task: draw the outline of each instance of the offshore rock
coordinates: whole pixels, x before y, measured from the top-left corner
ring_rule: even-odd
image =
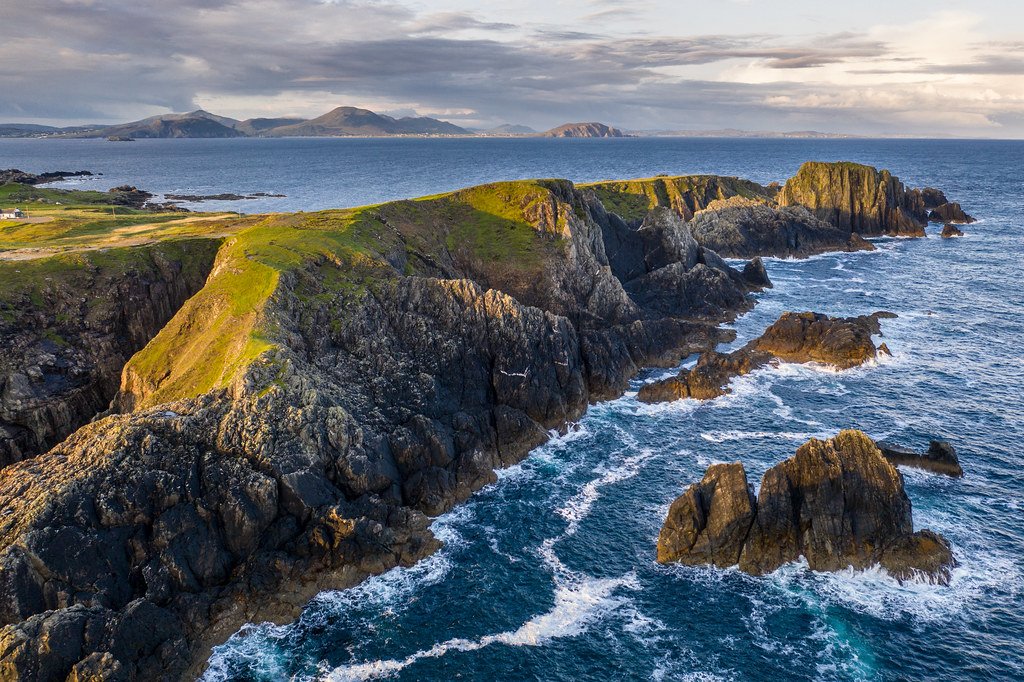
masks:
[[[751,575],[763,575],[803,556],[813,571],[836,571],[848,568],[865,569],[879,564],[900,581],[921,577],[932,583],[948,584],[955,561],[945,539],[929,530],[914,532],[911,508],[900,473],[887,461],[871,439],[859,431],[847,430],[826,441],[812,439],[799,448],[795,455],[766,471],[755,503],[740,463],[711,467],[704,478],[673,503],[659,539],[658,560],[664,563],[735,565]]]
[[[865,236],[884,235],[923,236],[927,215],[921,193],[906,190],[901,182],[888,171],[848,162],[829,163],[807,162],[802,165],[796,175],[788,180],[779,194],[778,201],[781,206],[804,206],[822,220],[846,231]]]
[[[878,446],[888,461],[895,465],[904,465],[956,478],[963,477],[963,471],[954,448],[948,441],[932,440],[927,451],[923,453],[918,452],[896,445],[879,441]]]
[[[948,223],[943,226],[940,236],[944,239],[946,239],[964,236],[964,232],[952,224]]]
[[[929,213],[929,221],[935,222],[961,224],[969,224],[975,222],[975,219],[964,212],[960,204],[955,202],[947,202],[937,207]]]
[[[880,333],[879,319],[893,317],[892,313],[878,312],[871,315],[848,318],[834,318],[818,313],[798,313],[786,312],[762,334],[740,349],[728,354],[711,351],[702,353],[693,369],[681,371],[677,376],[643,386],[638,393],[638,399],[643,402],[652,403],[688,398],[707,400],[726,394],[729,381],[778,360],[797,363],[817,362],[845,369],[860,365],[876,357],[878,352],[871,337]]]

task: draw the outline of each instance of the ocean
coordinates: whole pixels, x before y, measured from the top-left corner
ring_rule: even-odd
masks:
[[[592,406],[584,417],[433,525],[445,548],[412,568],[394,570],[348,590],[322,593],[289,625],[250,624],[215,651],[204,680],[582,680],[1014,680],[1024,678],[1024,285],[1024,143],[993,141],[641,139],[605,140],[464,139],[239,140],[158,140],[119,144],[102,141],[0,140],[0,166],[35,171],[88,169],[104,175],[64,185],[103,189],[126,182],[157,193],[276,192],[288,197],[203,206],[250,212],[341,207],[434,193],[482,182],[525,177],[567,177],[576,181],[706,172],[783,182],[805,160],[850,160],[888,168],[910,186],[936,185],[978,219],[961,239],[941,240],[933,224],[926,239],[877,239],[877,252],[829,254],[804,260],[766,259],[775,287],[758,295],[758,306],[735,322],[737,346],[758,335],[786,309],[852,316],[887,309],[900,316],[881,325],[892,356],[846,372],[789,363],[735,379],[732,394],[714,401],[643,405],[635,397],[638,386],[669,371],[647,371],[624,397]],[[743,461],[753,482],[810,437],[827,437],[846,427],[923,450],[932,436],[954,443],[966,476],[956,480],[903,468],[916,528],[931,528],[950,539],[958,564],[949,587],[894,581],[881,571],[816,573],[797,563],[759,579],[731,570],[657,565],[654,544],[669,504],[713,462]]]

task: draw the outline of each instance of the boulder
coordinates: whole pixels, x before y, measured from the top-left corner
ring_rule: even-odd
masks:
[[[932,583],[948,584],[955,561],[946,540],[939,535],[926,530],[914,533],[911,508],[899,471],[887,461],[873,441],[861,431],[847,430],[826,441],[812,439],[799,448],[795,455],[769,469],[762,479],[756,502],[752,499],[741,463],[711,466],[701,483],[692,486],[673,503],[658,540],[658,560],[663,563],[731,565],[734,558],[740,569],[752,575],[763,575],[803,556],[812,570],[831,571],[880,565],[899,581],[920,577]]]
[[[951,223],[946,223],[941,232],[941,238],[946,239],[964,236],[964,232]]]
[[[742,273],[744,278],[752,287],[761,288],[770,288],[773,286],[769,278],[763,262],[760,256],[756,256],[744,266]]]
[[[879,442],[878,446],[888,461],[895,465],[904,465],[957,478],[962,477],[963,472],[954,447],[948,441],[932,440],[927,451],[923,453],[885,442]]]
[[[964,212],[960,204],[956,202],[947,202],[937,207],[929,213],[929,220],[933,222],[947,223],[966,224],[976,222],[974,218]]]

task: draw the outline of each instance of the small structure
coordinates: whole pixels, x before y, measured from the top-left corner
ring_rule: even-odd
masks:
[[[6,220],[17,219],[21,219],[26,217],[24,213],[18,207],[13,209],[4,209],[0,210],[0,219]]]

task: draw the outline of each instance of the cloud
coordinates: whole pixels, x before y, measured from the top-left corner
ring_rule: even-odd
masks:
[[[318,114],[339,104],[441,115],[467,125],[514,121],[540,128],[570,120],[595,119],[630,128],[810,127],[853,132],[883,132],[915,126],[912,114],[924,98],[951,113],[944,117],[919,117],[923,133],[948,124],[963,129],[1003,125],[1020,129],[1024,105],[999,78],[1019,75],[1024,61],[1020,43],[1011,41],[987,53],[972,47],[973,58],[946,65],[909,47],[897,30],[782,36],[770,33],[679,35],[592,30],[617,27],[619,19],[574,24],[491,20],[501,17],[464,11],[419,12],[394,0],[185,0],[173,3],[151,0],[37,0],[32,3],[4,3],[0,15],[3,25],[19,27],[0,43],[0,120],[53,119],[87,122],[125,120],[170,110],[223,107],[228,115]],[[959,76],[991,79],[981,91],[991,90],[996,96],[978,98],[964,82],[928,94],[918,82]],[[591,16],[620,7],[619,3],[596,0],[582,10]],[[628,7],[635,17],[651,16],[646,2]],[[949,15],[941,26],[963,25],[962,17]]]

